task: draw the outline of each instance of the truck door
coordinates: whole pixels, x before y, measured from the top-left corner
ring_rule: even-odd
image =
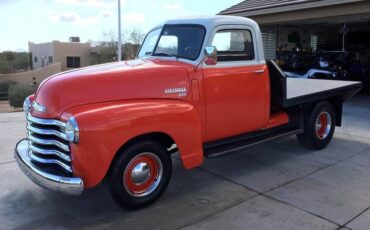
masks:
[[[269,84],[268,73],[264,61],[259,61],[257,55],[256,42],[262,42],[257,40],[252,28],[245,26],[224,26],[222,27],[217,27],[213,34],[209,45],[216,46],[218,51],[218,63],[215,65],[208,65],[204,64],[203,68],[206,103],[206,141],[210,141],[238,135],[263,128],[267,124],[269,113]]]

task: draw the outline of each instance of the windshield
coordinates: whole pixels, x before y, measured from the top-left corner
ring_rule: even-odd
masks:
[[[142,57],[152,55],[154,48],[157,42],[162,29],[160,28],[159,28],[148,33],[148,34],[145,39],[145,40],[142,45],[140,51],[138,55],[138,57]]]
[[[168,25],[163,28],[163,30],[157,29],[150,32],[147,36],[140,50],[138,57],[153,56],[165,56],[188,59],[191,60],[196,60],[200,53],[204,38],[205,34],[205,28],[201,26],[197,25]]]

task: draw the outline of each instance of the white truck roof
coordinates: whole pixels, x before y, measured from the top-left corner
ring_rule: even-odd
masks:
[[[198,24],[202,25],[208,30],[209,30],[221,25],[247,25],[259,30],[259,27],[257,23],[253,20],[248,18],[236,16],[194,16],[192,17],[187,17],[172,19],[166,21],[161,24],[161,25],[170,24]]]

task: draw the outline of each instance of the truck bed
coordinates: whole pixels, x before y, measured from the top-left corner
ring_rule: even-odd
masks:
[[[347,81],[329,80],[307,79],[286,78],[286,97],[283,103],[283,107],[290,107],[296,105],[329,97],[336,96],[343,96],[343,101],[347,100],[361,89],[361,82]]]
[[[342,102],[347,100],[361,90],[362,84],[361,82],[332,80],[310,79],[287,78],[285,74],[275,62],[270,60],[267,63],[269,71],[271,95],[271,108],[277,110],[291,107],[302,104],[337,96],[342,98]]]

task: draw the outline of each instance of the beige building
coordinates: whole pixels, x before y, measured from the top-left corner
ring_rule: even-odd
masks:
[[[90,43],[70,42],[66,42],[52,41],[52,42],[36,44],[29,41],[29,51],[32,55],[32,59],[33,69],[37,69],[45,67],[55,63],[61,63],[61,67],[62,71],[70,69],[84,67],[90,65],[90,57],[91,47]]]

